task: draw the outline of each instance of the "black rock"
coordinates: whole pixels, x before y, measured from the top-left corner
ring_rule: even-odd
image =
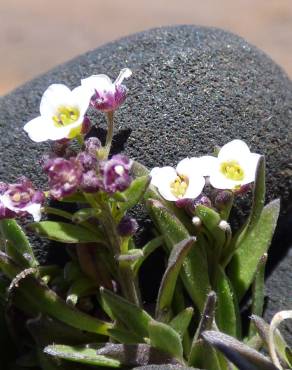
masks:
[[[23,174],[27,175],[37,184],[42,185],[46,182],[38,163],[42,155],[49,147],[49,143],[39,144],[31,142],[22,128],[27,121],[38,115],[39,104],[42,93],[52,83],[64,83],[71,87],[79,85],[81,79],[92,74],[105,73],[115,79],[121,68],[130,67],[133,71],[133,76],[126,83],[129,89],[128,99],[118,112],[116,127],[119,131],[114,142],[114,152],[121,150],[150,167],[158,165],[173,165],[186,156],[195,156],[212,152],[215,146],[220,146],[235,138],[244,139],[255,152],[265,154],[267,163],[267,201],[280,196],[282,200],[282,213],[276,246],[272,249],[274,263],[287,251],[288,235],[284,229],[286,217],[292,212],[291,202],[292,196],[291,176],[292,172],[291,154],[292,146],[291,134],[292,110],[292,82],[278,65],[262,52],[239,37],[219,29],[190,26],[179,26],[151,30],[128,37],[106,45],[79,57],[22,86],[10,94],[0,99],[0,132],[1,152],[0,179],[10,181]],[[94,114],[100,132],[106,127],[103,114]],[[235,218],[240,222],[248,207],[248,202],[241,202],[242,212],[236,211]],[[37,250],[47,259],[45,245],[38,244]],[[61,249],[52,248],[59,254]]]

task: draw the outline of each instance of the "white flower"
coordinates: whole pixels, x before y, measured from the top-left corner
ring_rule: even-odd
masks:
[[[209,156],[201,157],[201,165],[206,168],[205,175],[208,175],[210,183],[214,188],[221,189],[236,189],[242,186],[250,183],[255,180],[257,166],[260,155],[255,153],[251,153],[246,143],[240,140],[233,140],[222,147],[219,152],[217,158]]]
[[[97,75],[93,75],[85,79],[81,79],[81,85],[87,88],[91,93],[92,98],[91,103],[95,108],[104,112],[110,112],[116,110],[124,101],[126,99],[127,89],[122,83],[125,78],[129,78],[132,74],[132,70],[125,68],[121,70],[119,75],[113,83],[108,76],[103,74]]]
[[[50,140],[58,140],[66,138],[70,139],[80,134],[84,117],[89,105],[91,96],[88,90],[80,86],[71,91],[68,87],[62,84],[51,84],[43,94],[40,105],[40,116],[28,122],[24,127],[24,129],[32,140],[36,142],[40,142]]]
[[[203,174],[201,173],[199,159],[197,158],[186,158],[180,161],[175,169],[169,166],[160,168],[158,167],[153,168],[150,174],[151,178],[151,184],[157,187],[159,192],[163,198],[169,201],[175,201],[183,199],[196,199],[201,193],[205,184],[205,180]]]

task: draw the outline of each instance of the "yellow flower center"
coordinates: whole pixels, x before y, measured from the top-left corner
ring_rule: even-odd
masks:
[[[185,194],[187,190],[189,183],[188,179],[186,176],[180,175],[181,176],[177,176],[175,180],[172,182],[170,186],[172,194],[178,198],[182,198]]]
[[[80,113],[78,108],[70,106],[59,106],[56,113],[52,118],[56,127],[60,127],[65,126],[71,124],[75,122],[79,119]]]
[[[221,173],[227,178],[231,180],[238,181],[243,180],[244,176],[244,172],[242,168],[237,161],[229,161],[221,163],[220,168]]]

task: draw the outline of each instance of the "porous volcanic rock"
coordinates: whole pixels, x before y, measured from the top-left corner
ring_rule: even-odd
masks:
[[[176,26],[156,29],[133,35],[105,45],[76,58],[25,84],[0,100],[0,134],[1,149],[0,180],[14,180],[17,176],[25,174],[38,184],[42,185],[46,182],[37,163],[50,144],[38,144],[31,142],[21,127],[38,114],[39,104],[42,93],[52,83],[64,83],[71,87],[79,85],[81,79],[92,74],[105,73],[115,79],[121,68],[130,67],[134,74],[126,83],[129,89],[128,99],[117,114],[117,128],[119,132],[114,143],[114,151],[121,150],[149,167],[160,165],[173,165],[186,156],[193,156],[211,153],[216,145],[220,146],[235,138],[244,139],[255,152],[265,154],[267,163],[267,200],[282,197],[282,223],[285,224],[285,213],[291,214],[292,176],[291,152],[292,148],[291,128],[292,116],[292,82],[278,65],[265,54],[239,37],[219,29],[191,26]],[[276,259],[287,251],[286,244],[278,241],[272,252]],[[99,128],[106,128],[103,114],[95,114],[94,118]],[[37,248],[41,255],[47,250],[43,244]],[[237,212],[236,219],[241,220],[242,213]],[[247,203],[243,202],[242,209],[246,211]]]

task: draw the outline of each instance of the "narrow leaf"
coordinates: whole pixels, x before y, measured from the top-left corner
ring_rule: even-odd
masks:
[[[189,359],[188,364],[192,366],[197,366],[204,369],[217,370],[221,370],[221,369],[218,357],[215,350],[209,344],[205,342],[201,339],[200,339],[196,341],[192,347],[192,350]]]
[[[40,236],[63,243],[73,244],[78,243],[85,243],[96,242],[103,243],[105,242],[103,238],[98,229],[94,232],[88,230],[80,226],[74,225],[68,223],[51,221],[41,221],[43,222],[33,223],[28,227],[35,232]]]
[[[9,255],[21,266],[25,268],[38,266],[38,263],[34,255],[33,250],[29,242],[29,241],[24,232],[14,219],[4,219],[0,221],[0,229],[1,235],[4,240],[9,242],[9,246],[10,250]]]
[[[88,315],[74,308],[69,306],[53,291],[48,288],[48,287],[31,275],[27,275],[22,280],[18,279],[18,287],[14,294],[16,294],[19,290],[27,300],[31,304],[42,313],[49,315],[75,328],[98,334],[107,335],[107,330],[111,325]],[[4,253],[0,252],[0,267],[10,279],[14,279],[15,276],[19,276],[21,271]]]
[[[194,310],[192,307],[187,307],[172,319],[169,324],[180,336],[182,339],[186,332],[193,316]]]
[[[254,281],[252,287],[252,313],[253,315],[262,316],[263,312],[264,300],[264,286],[265,272],[265,268],[267,260],[267,254],[264,254],[261,258],[258,264],[256,273]],[[254,326],[251,320],[249,328],[249,338],[250,338],[256,334],[256,331]]]
[[[216,314],[216,322],[220,330],[221,331],[234,337],[240,337],[240,325],[241,321],[237,299],[230,282],[223,269],[218,265],[218,272],[216,282],[216,291],[218,299]]]
[[[181,273],[181,277],[188,293],[200,311],[203,309],[206,295],[210,290],[206,252],[198,241],[195,248],[192,248],[188,255],[184,260]],[[176,216],[167,209],[157,200],[149,200],[147,203],[149,213],[151,217],[163,236],[168,250],[171,251],[175,245],[182,241],[182,240],[190,238],[190,235],[185,227]]]
[[[215,331],[207,331],[202,334],[203,339],[208,343],[220,351],[240,370],[278,370],[269,359],[264,356],[260,353],[251,348],[228,335]]]
[[[134,179],[129,188],[122,193],[126,200],[126,201],[119,203],[119,211],[122,216],[126,211],[134,206],[139,203],[148,187],[151,180],[149,176],[141,176],[143,177],[138,177]]]
[[[133,331],[134,334],[139,336],[142,341],[144,341],[144,337],[148,337],[148,324],[152,319],[150,315],[140,308],[108,290],[101,287],[101,296],[105,303],[109,308],[111,312],[115,319],[123,323],[129,330]]]
[[[65,345],[49,345],[44,349],[44,353],[55,358],[66,360],[83,364],[116,368],[120,368],[122,364],[117,360],[112,359],[101,355],[97,355],[97,348],[92,348],[89,346],[76,346],[76,347]]]
[[[170,326],[160,322],[152,320],[149,324],[149,335],[151,346],[152,346],[169,354],[178,359],[182,359],[183,355],[183,349],[181,340],[179,334],[173,329]]]
[[[231,261],[228,271],[231,281],[234,287],[239,300],[240,301],[250,286],[254,278],[258,264],[261,258],[267,251],[271,242],[277,222],[280,206],[280,200],[275,200],[265,206],[257,222],[252,229],[248,232],[235,253]]]
[[[176,364],[179,362],[167,354],[150,346],[147,344],[129,344],[131,345],[119,344],[107,343],[105,346],[97,350],[97,354],[106,356],[119,361],[127,366],[132,366],[152,364]]]
[[[100,213],[102,211],[98,209],[88,208],[83,208],[73,214],[72,221],[76,223],[81,223],[91,218],[97,217]]]
[[[168,265],[163,277],[159,290],[156,308],[156,318],[162,322],[167,316],[170,309],[176,285],[176,283],[180,270],[185,258],[190,250],[194,245],[196,238],[192,237],[182,241],[175,246],[173,248],[169,256]]]

